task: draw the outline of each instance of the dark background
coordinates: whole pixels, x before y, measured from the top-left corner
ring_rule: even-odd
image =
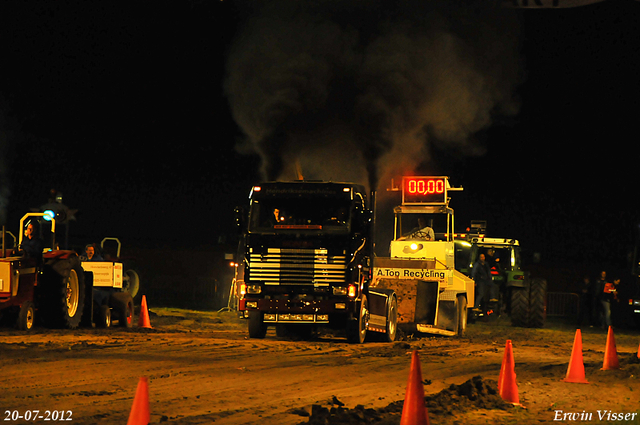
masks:
[[[220,275],[222,253],[234,250],[233,208],[246,202],[250,186],[261,179],[259,156],[239,154],[234,145],[244,136],[232,117],[223,86],[228,49],[251,10],[234,1],[38,2],[3,2],[0,6],[0,180],[4,202],[3,221],[15,233],[23,213],[46,202],[50,188],[62,191],[64,203],[79,212],[69,226],[70,244],[77,248],[107,236],[117,236],[130,251],[154,249],[155,262],[175,265],[166,275],[180,275],[190,250],[209,252],[207,274]],[[519,9],[524,78],[516,93],[521,105],[517,115],[499,120],[473,136],[485,154],[471,156],[433,145],[429,163],[415,172],[450,176],[454,186],[463,186],[465,191],[452,195],[458,227],[462,230],[471,219],[487,219],[489,235],[519,239],[527,256],[540,252],[542,270],[571,270],[549,284],[565,287],[580,274],[606,267],[619,273],[626,271],[639,226],[637,165],[640,152],[637,129],[639,113],[640,2],[619,0],[572,8]],[[156,266],[147,264],[147,278]]]

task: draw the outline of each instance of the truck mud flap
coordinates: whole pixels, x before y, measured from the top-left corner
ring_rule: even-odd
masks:
[[[428,324],[432,325],[435,324],[438,300],[438,291],[439,283],[436,281],[429,281],[417,280],[417,287],[415,313],[415,323],[422,324]]]
[[[368,302],[369,304],[369,318],[367,330],[378,332],[386,332],[387,318],[387,301],[389,297],[393,295],[394,291],[389,289],[376,288],[369,290]]]

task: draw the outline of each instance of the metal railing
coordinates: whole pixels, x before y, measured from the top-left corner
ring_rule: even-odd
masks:
[[[547,316],[562,317],[577,316],[579,311],[579,295],[575,293],[555,292],[547,292]]]

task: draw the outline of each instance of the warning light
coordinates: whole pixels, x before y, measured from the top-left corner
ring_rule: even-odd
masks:
[[[403,204],[407,205],[428,204],[446,204],[447,196],[447,184],[446,177],[403,177]]]

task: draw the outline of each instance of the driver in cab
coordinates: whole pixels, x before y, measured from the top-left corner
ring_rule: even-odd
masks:
[[[397,240],[416,240],[435,241],[435,235],[433,229],[427,225],[427,220],[423,217],[418,217],[418,226],[412,230],[407,234]]]

